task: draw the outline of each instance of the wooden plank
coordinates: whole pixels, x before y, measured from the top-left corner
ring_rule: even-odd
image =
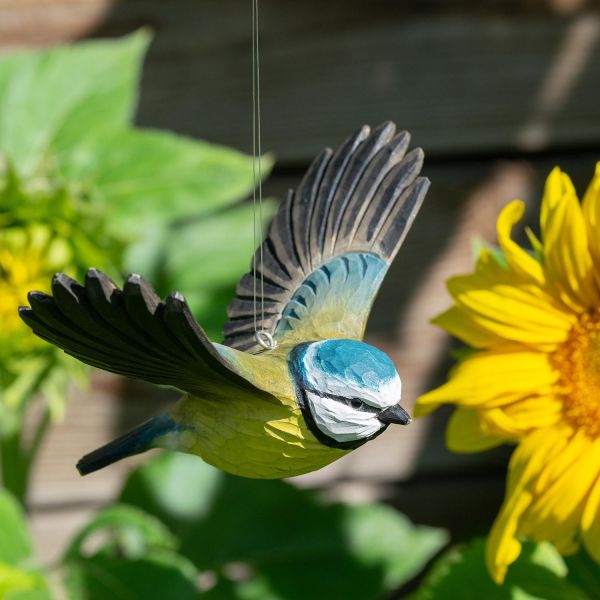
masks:
[[[262,47],[264,148],[274,152],[282,164],[304,163],[317,148],[343,137],[355,126],[392,119],[413,133],[415,141],[433,155],[537,149],[549,147],[595,144],[600,134],[600,114],[597,110],[596,76],[600,68],[600,50],[596,42],[598,22],[595,17],[584,23],[568,23],[551,19],[519,19],[479,17],[441,17],[437,19],[394,19],[394,15],[364,7],[362,17],[340,23],[323,21],[315,32],[313,22],[302,22],[302,12],[294,19],[274,2],[265,2]],[[248,112],[249,64],[244,35],[194,44],[178,22],[171,30],[166,23],[152,48],[145,72],[139,124],[169,128],[248,150],[250,135]],[[540,94],[553,76],[563,92],[546,114]],[[541,114],[544,118],[539,126],[543,131],[537,140],[526,135]],[[564,59],[565,48],[571,52],[566,61],[574,67],[555,75],[557,63]],[[575,59],[578,49],[572,50],[574,36],[590,41]],[[210,14],[216,28],[221,24],[216,7]],[[201,28],[195,39],[203,40]]]
[[[491,9],[474,11],[466,2],[430,3],[431,13],[415,10],[415,3],[342,1],[301,3],[261,0],[263,81],[264,149],[275,152],[281,165],[304,164],[317,149],[341,138],[358,125],[392,118],[413,132],[415,141],[434,156],[469,154],[597,145],[600,133],[596,78],[600,68],[599,17],[594,13],[579,13],[575,19],[558,19],[539,7],[547,3],[513,3],[514,14],[494,2]],[[110,3],[106,0],[28,0],[22,3],[4,1],[0,6],[0,44],[6,49],[22,44],[45,44],[84,36],[124,33],[147,23],[157,32],[144,75],[139,124],[174,130],[248,150],[250,136],[249,101],[250,79],[248,6],[213,0],[166,3],[155,0]]]

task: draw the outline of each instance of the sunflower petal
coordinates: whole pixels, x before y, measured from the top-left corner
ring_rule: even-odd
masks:
[[[595,265],[597,274],[600,270],[600,238],[598,234],[600,231],[600,161],[596,165],[595,174],[584,196],[583,203],[583,213],[587,230],[590,254]],[[600,276],[596,278],[600,281]]]
[[[436,389],[421,396],[416,405],[422,407],[447,403],[453,403],[471,408],[478,407],[495,407],[528,397],[534,394],[549,393],[557,380],[557,374],[553,369],[547,354],[520,350],[507,352],[495,351],[477,352],[459,363],[454,369],[448,382]]]
[[[585,547],[594,560],[600,563],[600,475],[596,481],[590,493],[582,516],[581,523],[582,536]]]
[[[565,435],[561,429],[550,428],[536,431],[524,438],[511,458],[505,499],[488,538],[486,549],[486,564],[492,578],[499,584],[503,582],[507,569],[519,556],[521,549],[519,538],[522,527],[522,519],[533,500],[531,485],[547,461],[564,447]]]
[[[466,453],[481,452],[497,446],[503,443],[507,439],[486,432],[482,426],[482,421],[479,416],[478,411],[462,408],[458,408],[453,413],[446,430],[446,445],[451,451],[459,453]]]
[[[535,348],[549,350],[565,340],[576,318],[558,306],[553,299],[542,291],[538,286],[516,282],[507,272],[502,276],[495,275],[488,269],[481,269],[474,274],[455,277],[448,281],[448,289],[458,306],[468,314],[470,320],[477,328],[506,341],[523,343]]]
[[[530,280],[542,286],[545,285],[545,276],[541,265],[537,260],[524,250],[515,242],[511,238],[512,227],[522,218],[525,210],[525,205],[522,201],[516,200],[506,206],[501,212],[497,221],[497,232],[498,240],[510,269],[516,275],[526,280]]]
[[[497,435],[512,438],[519,438],[524,434],[536,429],[555,425],[561,421],[563,405],[562,401],[550,394],[534,395],[527,398],[518,400],[510,404],[486,410],[482,413],[481,417],[489,431],[493,432]]]
[[[474,321],[470,312],[458,306],[453,306],[445,312],[435,317],[431,322],[453,336],[474,348],[486,348],[501,345],[506,342],[504,339],[487,329],[481,327]]]
[[[560,184],[554,170],[548,179],[542,207],[542,238],[544,246],[544,266],[547,278],[553,283],[557,294],[565,305],[578,313],[597,306],[599,296],[594,279],[592,259],[589,250],[587,229],[582,210],[571,182],[564,173],[560,173]]]
[[[544,195],[542,201],[540,215],[540,220],[541,230],[544,231],[547,225],[549,213],[558,205],[565,195],[577,195],[571,180],[567,174],[561,171],[560,167],[555,167],[551,172],[547,179],[545,184]]]
[[[560,476],[535,495],[535,500],[528,511],[523,524],[523,534],[537,541],[546,540],[554,544],[561,553],[567,554],[577,547],[576,539],[590,490],[597,478],[600,470],[600,445],[588,439],[586,444],[581,444],[579,453],[573,457],[569,467],[563,470]],[[550,462],[561,459],[560,454]]]
[[[531,501],[531,495],[524,492],[512,496],[504,503],[498,516],[495,521],[488,537],[486,548],[486,565],[491,576],[498,585],[502,584],[505,578],[508,567],[517,560],[521,552],[521,544],[518,538],[518,530],[520,517],[526,511]]]

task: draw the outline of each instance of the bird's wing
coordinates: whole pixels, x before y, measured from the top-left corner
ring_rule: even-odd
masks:
[[[228,352],[228,358],[221,356],[194,318],[180,293],[172,293],[163,303],[149,284],[137,275],[131,275],[121,291],[109,277],[92,268],[87,274],[84,287],[64,274],[55,275],[52,284],[52,295],[31,291],[28,297],[31,307],[20,307],[21,318],[37,335],[61,348],[67,353],[90,365],[122,375],[176,388],[197,395],[207,396],[233,388],[257,391],[251,383],[241,376],[232,359],[235,355]]]
[[[385,123],[372,131],[366,125],[348,139],[335,153],[327,148],[315,159],[298,188],[290,192],[273,219],[266,238],[253,261],[257,268],[240,279],[235,297],[228,309],[229,320],[224,329],[225,345],[251,352],[257,350],[254,334],[255,311],[259,328],[271,333],[277,341],[303,341],[332,338],[362,338],[372,304],[388,267],[401,246],[427,192],[429,181],[419,175],[424,160],[421,148],[406,153],[410,139],[408,132],[396,133],[394,123]],[[262,315],[261,288],[264,289],[264,319]],[[256,289],[258,297],[255,310],[254,294]]]

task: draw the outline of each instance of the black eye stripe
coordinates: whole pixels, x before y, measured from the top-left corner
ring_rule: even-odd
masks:
[[[364,402],[358,398],[347,398],[340,396],[332,395],[334,394],[319,393],[318,395],[322,397],[334,400],[360,411],[375,414],[379,413],[380,409],[369,405]]]

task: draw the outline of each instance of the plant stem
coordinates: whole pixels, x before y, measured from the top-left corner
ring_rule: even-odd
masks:
[[[0,462],[2,469],[2,481],[5,488],[11,492],[22,505],[26,506],[28,487],[32,468],[51,421],[49,409],[45,407],[42,415],[36,425],[31,442],[28,448],[24,448],[22,428],[18,428],[0,440]]]
[[[22,446],[22,433],[20,429],[10,433],[0,440],[0,458],[2,469],[2,481],[5,488],[12,493],[19,502],[24,506],[26,500],[29,471],[27,464],[27,458]]]

